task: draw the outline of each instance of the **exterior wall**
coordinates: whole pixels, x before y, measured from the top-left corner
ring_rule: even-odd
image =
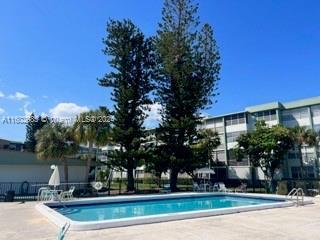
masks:
[[[228,169],[228,177],[231,179],[251,179],[251,176],[250,167],[242,166],[229,166]],[[263,180],[264,180],[264,175],[261,169],[260,168],[256,168],[256,179]]]
[[[25,181],[32,182],[48,182],[52,172],[49,165],[0,165],[0,182],[21,182]],[[69,166],[69,182],[85,182],[85,178],[86,166]],[[64,175],[63,166],[59,165],[58,164],[60,176],[62,183],[64,180]]]

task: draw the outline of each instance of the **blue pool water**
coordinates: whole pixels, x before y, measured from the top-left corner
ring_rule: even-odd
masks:
[[[271,203],[277,202],[279,201],[253,198],[226,196],[210,196],[202,197],[196,196],[198,197],[191,197],[168,199],[144,200],[110,203],[89,204],[81,205],[73,205],[66,207],[51,207],[71,220],[80,221],[96,221],[117,219],[162,214],[185,212],[201,210],[215,209],[235,207]]]

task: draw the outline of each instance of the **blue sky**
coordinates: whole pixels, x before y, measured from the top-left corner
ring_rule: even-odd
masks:
[[[68,1],[38,0],[9,0],[11,1],[0,1],[0,119],[7,116],[23,116],[32,111],[58,116],[71,114],[102,105],[112,106],[109,91],[98,86],[96,79],[109,70],[105,57],[101,51],[103,46],[101,40],[105,34],[105,23],[110,18],[120,19],[130,18],[148,35],[154,34],[160,17],[162,0],[97,0],[93,1],[73,0]],[[222,59],[222,68],[218,102],[205,112],[211,115],[241,110],[248,105],[254,105],[276,100],[287,101],[319,95],[320,57],[320,2],[316,0],[305,1],[285,0],[280,1],[254,0],[199,0],[201,23],[209,22],[214,28]],[[25,126],[17,124],[6,124],[0,122],[0,138],[15,140],[25,140]]]

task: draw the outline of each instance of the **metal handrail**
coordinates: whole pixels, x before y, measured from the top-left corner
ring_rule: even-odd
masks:
[[[301,197],[301,205],[305,204],[304,203],[304,192],[302,188],[293,188],[289,193],[287,196],[287,199],[293,200],[293,197],[296,196],[296,202],[297,206],[299,205],[299,201],[300,201],[299,197]]]
[[[294,188],[288,193],[287,198],[287,200],[290,196],[291,198],[292,200],[292,196],[296,193],[297,189],[295,188]]]

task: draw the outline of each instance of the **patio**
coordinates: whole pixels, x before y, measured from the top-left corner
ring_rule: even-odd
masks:
[[[314,199],[315,204],[299,207],[284,208],[265,210],[228,215],[171,222],[160,223],[119,228],[81,232],[68,232],[66,236],[67,240],[84,239],[119,239],[124,240],[147,239],[158,240],[189,239],[202,240],[206,239],[241,240],[265,240],[269,239],[286,240],[302,240],[315,239],[320,233],[320,199]],[[23,239],[41,240],[48,239],[56,239],[59,229],[37,211],[34,207],[36,203],[32,202],[20,203],[16,202],[14,203],[1,203],[0,214],[0,226],[1,232],[0,239],[18,240]]]

